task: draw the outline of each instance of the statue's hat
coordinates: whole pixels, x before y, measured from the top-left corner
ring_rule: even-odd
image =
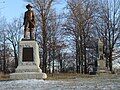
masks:
[[[27,4],[29,5],[26,5],[27,10],[30,6],[32,9],[32,5],[31,4]]]

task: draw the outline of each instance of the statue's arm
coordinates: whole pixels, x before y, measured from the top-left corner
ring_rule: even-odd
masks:
[[[23,25],[25,25],[25,20],[26,22],[25,18],[26,20],[26,11],[24,15],[24,20]]]
[[[35,18],[35,13],[33,12],[32,11],[33,15],[34,16],[32,16],[34,24],[36,23]]]

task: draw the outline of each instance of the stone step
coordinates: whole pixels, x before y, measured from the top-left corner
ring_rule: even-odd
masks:
[[[17,80],[30,79],[43,79],[48,78],[45,76],[48,76],[44,73],[34,72],[25,72],[23,73],[14,73],[10,74],[10,79],[13,80]]]
[[[15,72],[17,73],[28,72],[38,72],[42,73],[42,70],[38,67],[34,65],[30,66],[26,65],[27,66],[19,66],[17,67]]]

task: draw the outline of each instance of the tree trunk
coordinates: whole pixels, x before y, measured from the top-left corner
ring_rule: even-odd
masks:
[[[47,59],[47,36],[46,23],[46,19],[43,11],[42,13],[42,31],[43,45],[43,72],[46,73],[47,72],[46,67],[47,69],[47,61],[46,63]]]
[[[47,65],[46,60],[47,62],[47,34],[44,26],[43,33],[43,72],[46,73],[46,69]]]
[[[15,68],[17,68],[18,64],[18,58],[16,52],[14,52],[15,58]]]
[[[53,49],[52,57],[53,61],[52,69],[52,73],[54,73],[55,69],[54,71],[54,67],[55,55],[55,49]]]
[[[43,49],[43,72],[46,73],[46,69],[47,65],[46,63],[47,57],[47,47],[45,42],[44,40]]]
[[[109,66],[111,73],[112,71],[112,51],[110,49],[109,61]]]
[[[84,39],[84,61],[85,65],[84,70],[84,74],[87,74],[87,68],[86,55],[86,49],[85,38]]]
[[[14,51],[15,63],[15,68],[17,68],[18,64],[18,56],[16,50],[16,46],[13,44],[12,43]]]
[[[59,58],[60,64],[60,72],[64,71],[63,70],[63,65],[62,64],[63,62],[61,58],[61,54],[59,54]]]
[[[83,74],[83,70],[84,72],[83,67],[83,46],[82,41],[83,43],[82,33],[80,36],[80,50],[79,48],[80,52],[80,61],[81,61],[80,65],[81,69],[81,73]]]
[[[50,68],[51,64],[50,62],[51,58],[51,51],[49,51],[49,57],[48,61],[49,73],[51,73],[51,66]]]
[[[79,50],[79,45],[77,37],[76,39],[76,72],[79,73],[80,73],[80,64],[79,55],[80,57]]]

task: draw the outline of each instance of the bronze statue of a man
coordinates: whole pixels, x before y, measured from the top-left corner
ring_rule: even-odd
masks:
[[[24,17],[24,23],[23,21],[24,29],[24,38],[28,37],[27,36],[27,31],[31,32],[30,33],[30,39],[35,39],[35,36],[33,32],[35,27],[35,15],[32,9],[32,7],[29,3],[27,6],[26,4],[26,8],[29,9],[25,12]]]

